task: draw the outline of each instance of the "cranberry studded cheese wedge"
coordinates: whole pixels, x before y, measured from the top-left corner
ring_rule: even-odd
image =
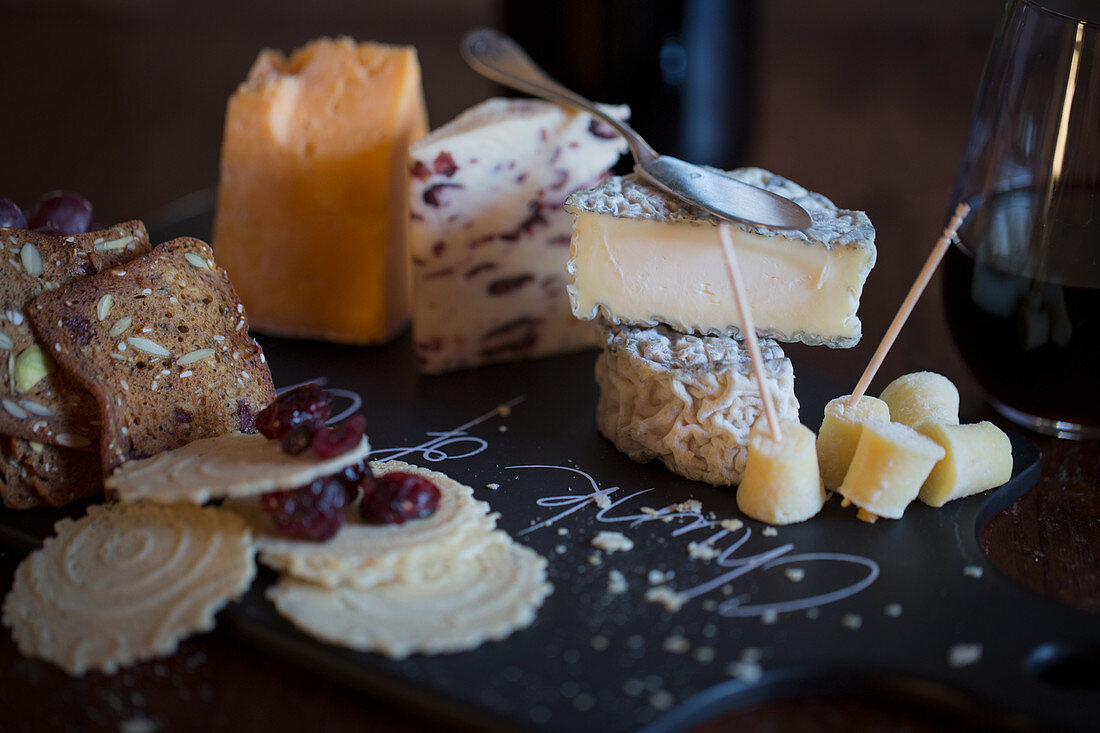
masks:
[[[286,57],[271,49],[260,52],[246,80],[229,99],[222,152],[214,240],[219,263],[228,271],[256,329],[274,334],[356,343],[379,343],[394,337],[408,321],[406,157],[408,145],[427,132],[419,63],[414,48],[355,42],[345,38],[316,40]]]
[[[490,99],[470,109],[412,146],[409,152],[410,249],[413,284],[413,332],[418,367],[429,374],[488,363],[546,356],[596,344],[593,327],[572,317],[566,289],[571,217],[562,207],[570,193],[601,181],[626,149],[625,143],[612,129],[583,113],[543,101],[524,99]],[[629,113],[626,107],[607,107],[609,112],[623,118]]]

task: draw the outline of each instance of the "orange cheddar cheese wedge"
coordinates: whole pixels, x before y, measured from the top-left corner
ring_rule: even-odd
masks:
[[[217,260],[228,272],[256,330],[273,334],[360,344],[385,342],[398,334],[409,320],[409,299],[406,239],[408,209],[406,190],[408,145],[428,132],[416,49],[341,39],[315,40],[287,57],[275,50],[261,51],[245,81],[230,98],[227,108],[213,239]]]

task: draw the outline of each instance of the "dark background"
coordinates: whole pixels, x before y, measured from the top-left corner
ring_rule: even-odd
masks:
[[[471,26],[501,24],[500,4],[484,0],[404,0],[400,2],[149,0],[0,2],[0,193],[28,206],[42,192],[60,187],[81,191],[93,201],[100,222],[155,215],[165,204],[215,185],[225,103],[262,47],[290,50],[316,36],[337,35],[417,46],[431,123],[435,128],[496,90],[464,65],[457,53],[458,38]],[[985,55],[1002,11],[1000,0],[885,2],[877,0],[770,0],[755,7],[746,136],[736,136],[731,153],[827,195],[842,207],[866,210],[877,229],[879,261],[866,286],[861,312],[866,339],[848,351],[791,347],[788,352],[799,370],[814,370],[854,384],[946,219],[952,185]],[[199,720],[246,729],[361,726],[390,731],[415,726],[417,720],[378,701],[362,699],[218,636],[188,641],[174,658],[109,680],[98,676],[76,682],[41,663],[21,660],[5,633],[0,640],[0,728],[58,729],[74,722],[114,729],[140,709],[173,727],[196,727]],[[994,564],[1029,587],[1095,613],[1100,610],[1097,552],[1100,523],[1097,442],[1078,444],[1037,437],[1045,457],[1043,479],[1034,491],[995,520],[982,538]],[[945,722],[873,701],[812,698],[733,714],[727,721],[749,730],[934,729]],[[964,416],[995,419],[953,348],[943,319],[936,279],[871,387],[873,393],[902,372],[930,369],[946,374],[961,387]],[[656,130],[661,120],[634,118],[643,135]]]

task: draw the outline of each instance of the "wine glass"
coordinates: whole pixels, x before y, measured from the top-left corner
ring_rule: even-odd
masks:
[[[983,75],[953,200],[970,202],[972,208],[944,262],[944,302],[952,334],[962,356],[998,411],[1018,424],[1053,436],[1083,439],[1100,437],[1100,106],[1100,3],[1095,0],[1009,0]]]

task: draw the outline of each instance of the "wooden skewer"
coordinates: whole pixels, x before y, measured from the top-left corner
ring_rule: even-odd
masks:
[[[971,209],[967,203],[959,203],[954,214],[927,259],[874,354],[847,403],[848,408],[853,408],[866,391],[893,344],[924,290],[961,224]]]
[[[739,314],[745,341],[748,347],[758,388],[773,441],[782,441],[782,436],[772,396],[765,381],[764,367],[757,340],[750,310],[745,296],[743,283],[730,236],[728,223],[720,223],[719,230],[725,264]]]

